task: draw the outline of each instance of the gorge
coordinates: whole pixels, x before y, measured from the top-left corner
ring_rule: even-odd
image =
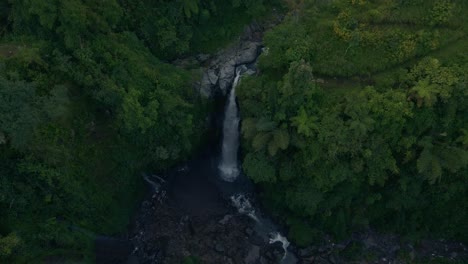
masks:
[[[57,0],[0,0],[0,263],[197,264],[459,264],[468,262],[468,34],[468,0]]]
[[[402,247],[406,250],[415,250],[411,244],[402,245],[397,236],[376,233],[372,229],[355,233],[349,239],[338,241],[325,237],[326,242],[320,246],[302,248],[291,244],[284,235],[286,229],[274,223],[271,218],[262,214],[257,198],[256,189],[241,169],[239,159],[240,115],[236,95],[236,89],[246,75],[256,75],[256,59],[263,44],[257,39],[247,38],[211,59],[212,63],[205,71],[200,84],[200,94],[224,102],[211,119],[212,126],[218,131],[205,148],[189,161],[172,169],[164,175],[156,176],[144,176],[151,189],[151,195],[143,203],[130,236],[132,247],[130,259],[134,259],[136,263],[180,263],[187,261],[206,263],[244,263],[248,264],[265,263],[342,263],[336,252],[345,252],[357,245],[363,245],[366,250],[379,252],[379,263],[390,263],[398,257],[397,253]],[[455,253],[459,257],[465,256],[467,251],[461,243],[426,241],[426,249],[415,253],[425,257],[429,254],[438,254],[448,256]],[[438,252],[438,248],[447,248],[446,253]]]
[[[145,180],[151,188],[153,194],[149,201],[145,201],[142,210],[142,216],[137,221],[136,235],[132,240],[135,247],[132,254],[138,258],[139,263],[144,263],[158,259],[162,263],[180,263],[183,252],[191,251],[194,246],[190,240],[208,240],[201,243],[213,244],[206,248],[200,250],[206,254],[194,253],[204,263],[258,263],[275,263],[292,264],[297,263],[297,258],[289,249],[290,242],[280,232],[278,226],[262,214],[257,206],[253,185],[241,170],[241,165],[238,159],[240,122],[239,112],[235,90],[244,75],[254,75],[256,71],[255,58],[259,53],[259,45],[253,45],[255,53],[248,49],[238,49],[235,53],[237,58],[246,57],[240,53],[258,54],[246,64],[235,65],[233,69],[235,73],[230,89],[226,90],[226,101],[219,128],[222,132],[219,147],[208,147],[205,153],[184,165],[177,167],[162,179],[161,177],[144,175]],[[153,213],[158,218],[165,214],[183,215],[178,223],[164,223],[164,227],[159,227],[160,230],[149,229],[144,223],[148,224]],[[192,237],[182,239],[162,235],[166,231],[174,224],[183,229],[186,225]],[[150,241],[158,240],[162,236],[168,239],[166,247],[158,243],[154,245],[149,242],[149,238],[143,232],[152,232]],[[167,246],[176,244],[179,251],[173,256],[169,255]],[[218,235],[225,236],[235,236],[237,240],[220,242]],[[205,228],[211,228],[218,231],[211,235],[204,233]],[[172,212],[161,212],[156,208],[162,208],[166,209],[169,204],[172,208]],[[229,251],[227,247],[241,248],[236,251]],[[148,202],[154,205],[149,208],[145,206]],[[151,226],[156,224],[165,220],[157,220]],[[239,238],[240,234],[244,234],[244,238]],[[148,248],[155,252],[147,252]],[[202,223],[195,223],[201,219]],[[231,230],[224,230],[227,226]],[[164,252],[158,256],[157,252]],[[176,216],[167,216],[171,218]]]

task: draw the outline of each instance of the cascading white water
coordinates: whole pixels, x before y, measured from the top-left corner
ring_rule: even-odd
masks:
[[[247,215],[251,218],[254,219],[259,227],[259,232],[263,232],[264,234],[268,234],[269,238],[269,243],[272,244],[277,242],[281,242],[284,252],[284,254],[281,263],[282,264],[296,263],[293,256],[289,253],[288,248],[290,244],[287,238],[277,231],[275,229],[267,219],[261,217],[261,215],[257,215],[255,208],[252,205],[248,197],[240,193],[230,196],[232,203],[237,209],[239,213]]]
[[[225,115],[223,125],[223,140],[221,161],[219,165],[220,174],[223,180],[229,182],[233,182],[238,178],[240,171],[238,160],[239,136],[239,120],[240,122],[239,111],[236,102],[236,96],[235,92],[240,80],[242,71],[249,75],[248,68],[243,65],[236,69],[236,75],[230,92],[225,110]],[[269,220],[258,214],[247,196],[242,193],[237,193],[230,197],[232,203],[237,209],[239,213],[247,215],[256,221],[257,231],[263,235],[268,236],[270,244],[280,242],[284,250],[284,255],[281,264],[292,264],[297,262],[295,256],[288,249],[290,242],[278,232],[274,224]]]
[[[245,195],[241,194],[237,194],[230,197],[233,204],[238,210],[238,212],[242,214],[246,214],[253,219],[258,222],[260,222],[255,212],[255,210],[249,200]]]
[[[277,243],[275,242],[280,242],[282,245],[284,251],[283,260],[288,256],[288,248],[290,244],[290,243],[287,238],[283,236],[278,232],[274,233],[273,232],[269,234],[273,235],[272,236],[269,241],[270,244]]]
[[[237,157],[239,145],[239,124],[240,118],[238,112],[238,108],[236,102],[236,95],[235,91],[240,79],[241,75],[241,70],[236,68],[236,75],[229,96],[225,111],[225,115],[223,125],[223,138],[221,162],[219,168],[221,173],[221,177],[226,181],[231,182],[235,181],[239,174],[238,159]]]
[[[161,186],[161,184],[154,182],[156,181],[151,180],[149,176],[145,174],[143,174],[143,177],[145,181],[149,184],[156,193],[159,193]]]

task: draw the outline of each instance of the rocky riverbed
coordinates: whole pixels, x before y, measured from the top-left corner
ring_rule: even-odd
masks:
[[[272,245],[255,234],[253,220],[246,216],[236,212],[233,207],[227,206],[216,210],[196,213],[191,213],[170,205],[170,203],[160,198],[156,194],[143,203],[140,214],[135,227],[135,236],[131,239],[135,247],[134,255],[138,257],[138,263],[158,263],[179,264],[191,257],[199,260],[203,263],[279,263],[283,255],[283,250],[280,243]]]
[[[245,214],[241,214],[228,200],[224,200],[221,194],[210,194],[211,198],[219,196],[204,206],[196,203],[206,203],[203,199],[196,201],[187,201],[196,190],[188,190],[188,195],[184,198],[177,197],[171,194],[170,184],[161,184],[158,190],[144,201],[137,216],[130,240],[134,248],[130,263],[156,263],[179,264],[185,261],[196,260],[200,262],[185,262],[211,264],[225,263],[242,264],[276,264],[280,263],[284,253],[281,243],[273,243],[256,233],[256,222]],[[422,240],[417,243],[411,243],[396,235],[381,234],[370,230],[354,233],[349,239],[342,241],[336,241],[327,237],[315,245],[305,248],[289,247],[298,256],[298,263],[321,263],[325,264],[354,263],[402,264],[407,263],[467,263],[468,259],[468,248],[462,243],[440,240]],[[203,189],[204,192],[212,192],[213,189]]]

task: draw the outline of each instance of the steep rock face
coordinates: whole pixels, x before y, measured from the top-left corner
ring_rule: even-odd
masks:
[[[276,14],[267,21],[260,23],[254,22],[247,26],[245,28],[237,42],[222,50],[213,55],[205,54],[200,54],[173,61],[172,63],[177,66],[188,69],[192,69],[201,68],[203,73],[200,81],[194,84],[194,88],[202,97],[211,98],[215,95],[225,96],[232,84],[235,77],[235,69],[238,65],[254,63],[261,51],[264,32],[272,28],[276,25],[283,19],[282,15]]]
[[[255,61],[259,54],[262,43],[250,40],[242,41],[218,53],[215,58],[211,60],[210,65],[204,72],[200,85],[200,91],[201,95],[208,98],[213,96],[217,92],[219,92],[225,96],[235,77],[235,69],[238,65],[251,63]]]
[[[195,88],[200,95],[206,98],[211,98],[216,94],[225,96],[232,84],[235,77],[235,67],[242,64],[249,64],[254,62],[257,58],[261,51],[263,34],[267,29],[271,28],[281,20],[280,16],[274,20],[260,24],[255,22],[247,26],[237,42],[213,55],[205,54],[200,54],[186,58],[177,60],[172,63],[178,66],[187,69],[201,68],[203,73],[200,81],[194,84]]]

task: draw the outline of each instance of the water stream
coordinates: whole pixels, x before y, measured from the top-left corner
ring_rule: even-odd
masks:
[[[236,101],[236,87],[239,85],[242,75],[248,71],[246,65],[241,65],[236,68],[236,75],[226,103],[223,125],[223,137],[221,159],[219,166],[220,175],[223,180],[227,182],[235,182],[241,175],[240,165],[238,160],[239,138],[239,124],[240,120],[239,111]],[[277,227],[272,221],[267,218],[262,217],[260,213],[254,208],[246,193],[240,192],[231,195],[231,201],[234,207],[236,207],[239,213],[247,215],[256,222],[256,231],[259,235],[268,240],[270,244],[280,242],[284,250],[284,254],[281,264],[287,264],[297,263],[297,260],[293,253],[288,250],[290,243],[287,238],[277,231]]]
[[[232,182],[236,180],[239,175],[238,153],[239,143],[239,123],[240,119],[238,109],[236,102],[236,95],[235,91],[240,79],[242,71],[240,67],[236,69],[236,74],[228,99],[225,110],[225,115],[223,123],[223,135],[222,150],[221,161],[219,168],[221,176],[225,181]]]

